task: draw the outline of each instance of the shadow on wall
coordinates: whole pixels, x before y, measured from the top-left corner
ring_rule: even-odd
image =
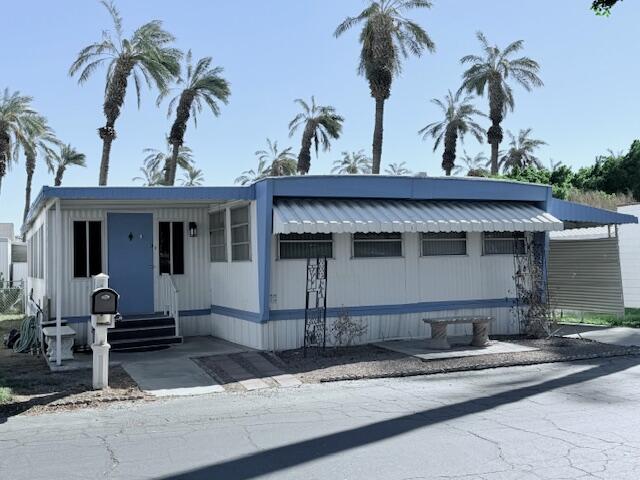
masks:
[[[267,450],[164,478],[168,480],[218,479],[233,480],[251,479],[293,467],[410,432],[428,426],[479,413],[522,400],[533,395],[585,382],[625,370],[637,364],[636,358],[613,361],[605,359],[598,359],[592,368],[533,385],[518,388],[445,406],[423,411],[312,439]]]

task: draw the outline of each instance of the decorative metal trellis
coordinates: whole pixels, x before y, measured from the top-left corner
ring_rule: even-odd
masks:
[[[327,261],[326,257],[317,257],[315,258],[307,258],[306,294],[305,303],[304,342],[304,352],[305,356],[308,347],[321,347],[325,350],[326,344],[326,308],[327,300],[326,296],[327,290]]]
[[[524,248],[518,248],[518,240],[514,237],[514,267],[515,299],[515,315],[518,321],[521,333],[538,337],[551,335],[553,322],[549,306],[544,249],[544,239],[537,238],[532,232],[526,232],[524,242]]]

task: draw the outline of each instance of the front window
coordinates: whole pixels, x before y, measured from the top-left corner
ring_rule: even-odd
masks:
[[[226,210],[217,211],[209,214],[210,222],[210,258],[211,262],[226,262],[227,258],[226,235]]]
[[[402,238],[401,233],[394,233],[355,233],[353,236],[353,257],[358,258],[381,257],[398,257],[402,256]]]
[[[427,256],[463,255],[467,254],[467,240],[465,232],[442,232],[440,233],[423,233],[421,239],[421,256]]]
[[[318,233],[320,234],[303,233],[305,234],[281,234],[279,237],[279,259],[301,259],[322,257],[333,258],[333,249],[332,234]]]
[[[184,274],[184,222],[159,222],[159,270],[161,274],[165,273],[172,274]]]
[[[243,207],[235,208],[230,210],[231,247],[232,261],[246,261],[251,260],[250,251],[251,250],[250,237],[249,206],[245,206]]]
[[[73,221],[73,270],[75,278],[86,278],[100,274],[102,271],[102,227],[100,221]]]
[[[485,255],[504,254],[525,254],[525,239],[524,232],[485,232],[483,236],[483,252]]]

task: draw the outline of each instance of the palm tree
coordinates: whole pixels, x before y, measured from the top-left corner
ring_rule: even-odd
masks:
[[[55,173],[54,186],[61,186],[64,173],[69,166],[77,166],[86,167],[86,158],[85,154],[79,152],[69,144],[60,147],[59,152],[55,152],[47,158],[47,162],[50,173]]]
[[[181,181],[182,186],[189,186],[187,187],[195,186],[199,186],[203,184],[204,180],[204,176],[201,169],[197,169],[193,167],[185,171],[183,179]]]
[[[144,165],[149,167],[153,170],[159,171],[167,165],[167,162],[170,162],[173,155],[173,150],[170,144],[167,144],[168,150],[164,152],[158,149],[150,148],[143,149],[143,153],[146,155],[143,161]],[[180,167],[182,170],[187,171],[192,167],[194,163],[192,150],[188,147],[183,145],[179,147],[176,162],[177,167]],[[164,178],[166,177],[165,172],[162,172],[163,179],[161,183],[166,184]]]
[[[430,101],[439,107],[444,115],[443,120],[427,125],[418,132],[426,141],[429,136],[435,140],[433,149],[434,153],[444,139],[444,151],[442,157],[442,167],[448,177],[455,165],[457,140],[464,141],[464,136],[470,132],[478,141],[482,143],[483,129],[474,119],[475,116],[485,116],[471,102],[472,96],[461,97],[462,92],[460,90],[454,95],[450,90],[443,101],[435,98]]]
[[[372,162],[371,158],[366,155],[362,149],[357,152],[342,152],[342,158],[334,161],[334,166],[331,171],[331,173],[344,174],[370,174],[372,170],[371,166]]]
[[[25,205],[23,215],[25,221],[31,204],[31,198],[32,182],[36,167],[38,154],[42,155],[48,164],[49,158],[55,154],[54,148],[60,145],[59,141],[56,137],[54,132],[49,126],[47,120],[44,116],[37,114],[33,114],[25,117],[24,121],[25,131],[26,135],[17,141],[15,155],[17,156],[19,146],[23,150],[25,158],[25,166],[27,176],[25,190]]]
[[[105,126],[98,129],[98,133],[103,142],[103,146],[99,178],[99,185],[107,185],[111,144],[116,137],[115,124],[124,103],[128,81],[132,76],[135,88],[138,105],[140,107],[140,92],[143,80],[150,88],[153,84],[161,91],[165,90],[170,82],[179,74],[182,53],[169,45],[174,41],[174,36],[164,30],[160,21],[154,20],[143,25],[133,32],[131,38],[123,38],[122,19],[113,2],[103,0],[102,3],[109,12],[114,25],[115,37],[110,31],[103,31],[101,40],[82,49],[69,69],[69,76],[80,72],[78,80],[80,84],[84,83],[100,65],[108,61],[103,109],[106,120]]]
[[[337,114],[334,107],[316,105],[314,96],[312,96],[310,105],[306,103],[303,99],[296,99],[293,101],[302,107],[302,112],[298,113],[289,124],[289,137],[293,136],[297,129],[304,125],[304,129],[302,137],[300,150],[297,163],[297,171],[303,175],[309,173],[311,157],[310,151],[313,144],[317,158],[319,146],[322,145],[323,151],[328,151],[330,148],[330,139],[339,139],[342,129],[343,117]]]
[[[406,162],[402,162],[400,163],[390,163],[388,167],[384,170],[387,175],[402,176],[411,175],[411,171],[405,167]]]
[[[297,163],[290,147],[280,150],[276,141],[272,141],[267,138],[267,149],[259,150],[255,152],[258,162],[258,166],[256,170],[252,169],[244,171],[240,176],[235,179],[235,183],[243,185],[248,184],[269,176],[291,176],[296,174]]]
[[[194,126],[197,126],[197,114],[203,111],[203,102],[217,118],[220,114],[219,101],[226,104],[231,93],[229,83],[221,75],[223,71],[222,67],[212,67],[212,57],[205,57],[199,60],[194,67],[192,63],[192,54],[190,49],[186,57],[186,79],[178,79],[178,84],[184,84],[184,89],[170,101],[168,109],[168,117],[172,114],[174,108],[177,103],[176,116],[169,135],[169,142],[172,146],[172,154],[167,160],[164,171],[166,185],[173,185],[175,181],[177,164],[180,148],[183,144],[189,118],[193,118]],[[163,91],[158,98],[158,105],[169,92]]]
[[[484,176],[485,173],[488,174],[484,167],[486,166],[489,161],[484,152],[479,152],[473,157],[464,150],[461,159],[464,166],[460,165],[456,165],[453,170],[454,175],[462,174],[465,169],[466,169],[465,175],[470,176]]]
[[[16,160],[18,151],[14,148],[18,144],[25,141],[27,136],[26,127],[26,120],[37,113],[31,108],[32,97],[21,95],[19,91],[10,93],[8,88],[5,88],[0,103],[0,188],[4,177],[11,162]]]
[[[507,133],[510,138],[509,149],[500,160],[500,165],[505,173],[515,168],[522,169],[532,166],[540,169],[545,167],[541,161],[534,154],[539,147],[547,144],[543,140],[529,138],[532,130],[533,129],[529,128],[524,130],[520,130],[516,138],[509,130]]]
[[[147,164],[139,169],[142,175],[143,176],[137,176],[132,178],[133,181],[142,181],[144,186],[155,186],[162,185],[163,181],[163,177],[162,173],[158,170]]]
[[[431,52],[435,51],[435,45],[424,29],[417,23],[405,17],[407,11],[418,8],[431,8],[431,0],[369,0],[369,5],[355,17],[348,17],[335,29],[334,36],[338,37],[355,25],[364,22],[360,35],[361,51],[358,72],[368,79],[371,95],[375,100],[375,124],[373,136],[372,151],[373,158],[372,173],[379,174],[382,154],[384,103],[390,95],[393,78],[401,71],[402,60],[411,54],[420,57],[425,49]]]
[[[535,87],[540,87],[544,84],[538,76],[540,67],[537,62],[527,57],[511,58],[516,53],[522,49],[524,44],[523,40],[515,41],[502,50],[496,46],[491,46],[483,34],[478,31],[477,36],[482,46],[483,56],[467,55],[461,59],[461,64],[472,64],[463,74],[463,83],[461,88],[483,96],[486,89],[488,91],[491,125],[487,132],[488,143],[491,144],[491,174],[498,174],[498,164],[499,146],[503,138],[501,123],[507,111],[514,109],[514,99],[509,80],[512,79],[528,91]]]

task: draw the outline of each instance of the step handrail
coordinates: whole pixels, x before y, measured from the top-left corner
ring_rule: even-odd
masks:
[[[173,317],[175,322],[175,332],[176,336],[180,335],[179,330],[179,292],[171,275],[167,273],[163,273],[161,276],[161,282],[160,289],[161,303],[164,315],[169,315]]]

